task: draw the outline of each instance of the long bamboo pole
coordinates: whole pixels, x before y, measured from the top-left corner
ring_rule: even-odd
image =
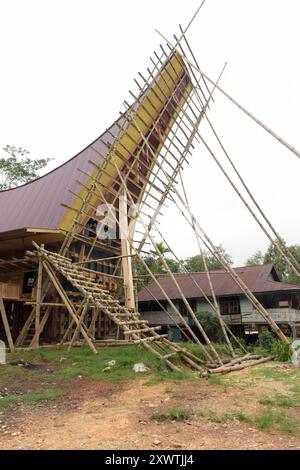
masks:
[[[3,299],[4,298],[0,297],[0,308],[1,316],[4,328],[9,346],[11,352],[14,353],[15,351],[15,349],[11,333],[9,323],[7,317],[6,311]]]
[[[210,83],[237,107],[251,119],[255,122],[279,142],[299,158],[300,158],[300,152],[296,148],[291,145],[285,140],[248,110],[234,98],[218,84],[206,74],[203,70],[198,67],[192,62],[185,58],[188,64],[195,70],[199,73]],[[160,32],[157,30],[155,31],[164,39],[173,51],[177,50],[170,41]]]
[[[39,340],[40,332],[39,334],[40,328],[39,329],[40,323],[41,309],[42,289],[42,281],[43,267],[41,257],[39,257],[38,269],[37,282],[36,305],[35,306],[35,330],[34,339],[35,339],[33,347],[38,348],[39,346]],[[42,243],[41,247],[43,250],[44,246]]]
[[[171,271],[163,256],[157,247],[157,246],[149,232],[148,237],[152,244],[152,245],[164,267],[170,276],[187,310],[191,316],[195,324],[198,328],[207,344],[211,349],[213,354],[218,361],[222,364],[222,361],[218,353],[212,344],[210,340],[202,326],[191,307],[185,296],[174,275]],[[117,168],[119,174],[119,178],[123,181],[124,186],[127,186],[121,174]],[[147,227],[140,216],[140,220],[146,231]],[[128,198],[131,199],[130,193]],[[130,203],[133,203],[132,199]]]

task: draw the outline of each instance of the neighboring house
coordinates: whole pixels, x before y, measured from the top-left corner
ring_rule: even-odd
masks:
[[[300,333],[300,286],[293,285],[281,282],[273,264],[233,268],[236,272],[268,312],[273,319],[287,334],[295,336]],[[222,316],[233,332],[241,336],[247,333],[259,332],[267,328],[267,323],[255,309],[245,295],[225,270],[210,271],[211,280],[220,308]],[[138,295],[139,309],[143,318],[148,320],[152,325],[162,325],[164,331],[173,330],[173,336],[181,337],[175,323],[181,326],[182,323],[156,284],[152,283],[142,290]],[[196,273],[185,273],[175,274],[178,283],[194,312],[213,312],[212,308],[204,298],[199,286],[207,297],[212,300],[207,274],[202,272]],[[159,275],[159,282],[170,298],[192,327],[194,323],[192,319],[188,314],[187,310],[174,283],[169,275]]]

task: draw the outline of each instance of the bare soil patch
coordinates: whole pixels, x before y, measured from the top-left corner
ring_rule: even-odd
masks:
[[[241,411],[248,416],[271,409],[259,403],[261,399],[278,393],[283,394],[288,393],[290,387],[300,382],[270,377],[272,370],[291,373],[291,367],[278,364],[268,364],[234,373],[220,378],[219,383],[202,379],[190,381],[162,381],[153,385],[147,385],[149,378],[141,376],[135,379],[110,382],[101,380],[93,380],[78,376],[63,382],[64,396],[54,401],[42,401],[38,403],[18,403],[0,410],[0,428],[1,434],[0,449],[195,449],[300,449],[300,437],[299,433],[291,434],[275,429],[261,430],[251,423],[232,419],[223,418],[225,413],[232,416]],[[185,409],[190,417],[182,421],[156,421],[152,414],[165,412],[171,409]],[[299,407],[283,410],[300,422]],[[22,379],[14,383],[14,388],[22,392]],[[23,386],[28,388],[28,383],[25,379]],[[51,386],[51,373],[47,387]],[[209,414],[215,418],[210,419]]]

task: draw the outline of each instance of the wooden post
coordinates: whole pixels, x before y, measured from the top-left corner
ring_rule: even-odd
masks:
[[[42,277],[43,267],[41,259],[41,257],[39,257],[38,271],[37,284],[36,305],[35,312],[35,334],[34,338],[35,340],[33,346],[33,347],[38,348],[39,348],[40,326],[40,314],[41,308],[42,286]],[[44,246],[42,243],[41,247],[43,250]]]
[[[1,315],[4,327],[10,350],[13,354],[15,351],[15,349],[14,344],[12,338],[10,329],[5,308],[5,307],[2,296],[0,299],[0,307]]]
[[[119,199],[119,222],[121,241],[122,259],[122,263],[124,280],[125,300],[125,304],[127,308],[135,310],[135,302],[132,269],[131,252],[128,238],[129,236],[128,224],[127,207],[127,192],[125,187]]]

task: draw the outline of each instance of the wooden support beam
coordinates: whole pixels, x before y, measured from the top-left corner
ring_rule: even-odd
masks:
[[[40,323],[41,302],[42,294],[42,279],[43,267],[41,257],[40,255],[39,260],[38,268],[37,285],[36,303],[35,310],[35,333],[34,337],[35,341],[33,345],[36,348],[40,347],[39,346],[39,342],[40,328],[39,329]],[[40,248],[44,249],[44,244],[42,244]]]
[[[127,192],[125,187],[119,200],[119,222],[121,238],[122,258],[122,263],[124,280],[125,300],[125,304],[127,308],[131,309],[135,309],[135,303],[134,290],[132,269],[131,256],[131,252],[128,238],[129,236],[128,220],[127,209],[128,205],[127,200]]]
[[[2,297],[0,297],[0,310],[4,328],[9,346],[10,351],[13,353],[15,352],[15,348],[12,337],[7,316],[5,307],[4,302]]]
[[[48,319],[50,315],[51,310],[50,307],[48,307],[42,319],[39,324],[37,330],[36,328],[35,333],[29,346],[29,348],[36,348],[38,344],[38,348],[39,346],[39,339],[40,335],[44,329],[45,326]]]
[[[50,278],[63,302],[64,302],[69,313],[76,324],[77,325],[79,324],[79,320],[70,301],[67,296],[51,269],[47,264],[48,263],[43,262],[43,265]],[[92,351],[96,354],[98,353],[87,333],[81,324],[80,328],[83,336],[87,342]]]

